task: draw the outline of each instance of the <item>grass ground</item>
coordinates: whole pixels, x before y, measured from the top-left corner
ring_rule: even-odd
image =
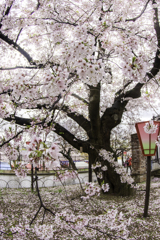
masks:
[[[77,185],[63,187],[45,188],[41,188],[40,190],[44,206],[51,210],[53,212],[45,211],[42,207],[37,217],[33,222],[31,226],[29,224],[34,217],[40,205],[39,198],[35,192],[31,193],[30,189],[0,189],[0,239],[17,239],[22,240],[45,239],[84,239],[94,239],[98,240],[103,239],[128,239],[145,240],[160,239],[160,179],[152,179],[151,186],[149,212],[149,217],[143,218],[145,191],[145,183],[139,184],[136,195],[131,197],[120,197],[112,195],[104,195],[102,194],[98,197],[94,197],[89,200],[82,200],[81,196],[83,195],[81,188]]]

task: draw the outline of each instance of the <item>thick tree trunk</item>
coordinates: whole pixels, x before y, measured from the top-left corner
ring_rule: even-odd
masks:
[[[121,175],[117,174],[114,168],[110,162],[106,160],[104,161],[99,155],[99,150],[104,149],[109,152],[114,153],[110,145],[110,137],[112,128],[117,125],[117,120],[118,122],[121,120],[123,109],[126,104],[121,105],[120,101],[117,101],[117,105],[112,108],[105,114],[100,119],[100,83],[95,87],[90,87],[89,106],[88,108],[91,127],[89,135],[89,142],[92,147],[88,150],[89,158],[89,165],[96,165],[97,162],[101,164],[101,166],[94,169],[99,185],[101,185],[104,183],[108,183],[110,187],[109,192],[117,194],[124,196],[129,196],[132,192],[131,186],[126,183],[121,183],[120,176]],[[108,171],[103,171],[100,167],[107,166]],[[91,180],[91,175],[90,178]]]
[[[96,162],[100,162],[101,164],[101,166],[107,166],[108,171],[103,171],[102,172],[101,167],[94,169],[94,171],[97,177],[97,180],[100,186],[104,183],[108,183],[110,187],[109,192],[109,193],[113,193],[117,195],[125,196],[129,196],[133,194],[134,194],[134,190],[129,184],[125,183],[121,183],[120,176],[121,175],[117,174],[113,166],[106,160],[105,161],[99,156],[97,151],[92,149],[92,150],[89,151],[89,158],[92,163],[92,164],[96,164]],[[101,172],[102,174],[102,178],[100,178],[98,177]]]

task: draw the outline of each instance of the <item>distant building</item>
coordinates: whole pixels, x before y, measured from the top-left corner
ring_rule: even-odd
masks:
[[[160,147],[157,147],[157,151],[155,157],[155,162],[158,162],[160,165]],[[153,120],[156,121],[160,121],[160,115],[156,115],[158,116],[153,116]]]
[[[11,170],[10,164],[7,162],[0,162],[0,170]]]

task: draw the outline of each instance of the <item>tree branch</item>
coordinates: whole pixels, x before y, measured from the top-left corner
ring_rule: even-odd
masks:
[[[14,1],[15,0],[11,1],[10,6],[9,5],[5,11],[3,11],[1,20],[0,21],[0,28],[1,30],[3,18],[8,15],[9,15],[11,9]],[[6,3],[5,6],[6,8]]]
[[[23,29],[24,28],[21,28],[17,36],[15,43],[17,43],[19,37]]]
[[[65,147],[62,146],[63,150],[64,151],[59,152],[67,159],[68,159],[70,164],[74,170],[78,170],[72,158],[70,152],[71,154],[71,148],[68,149],[68,152]]]
[[[41,19],[45,20],[49,20],[53,21],[53,19],[56,23],[69,25],[74,26],[78,26],[78,24],[69,22],[70,21],[66,21],[66,22],[62,20],[60,20],[53,18],[40,18],[41,21]]]
[[[22,130],[19,132],[11,138],[5,141],[1,144],[0,143],[0,148],[11,141],[12,140],[19,136],[22,132],[23,133],[24,130]]]
[[[129,86],[133,81],[131,81],[133,80],[129,81],[123,86],[124,87],[119,90],[117,91],[119,92],[116,92],[115,96],[119,95],[118,96],[123,93],[121,92],[124,92],[125,88]]]
[[[12,91],[11,89],[6,90],[8,91],[4,91],[0,93],[0,95],[6,94],[10,95]]]
[[[117,97],[122,99],[123,96],[125,98],[123,99],[128,98],[134,98],[132,99],[139,98],[141,95],[141,91],[140,91],[144,84],[142,83],[137,83],[135,87],[133,89],[129,90],[125,93],[120,95],[121,96]]]
[[[129,90],[124,93],[123,89],[122,89],[117,92],[118,96],[116,96],[113,103],[111,108],[107,108],[102,117],[101,118],[101,122],[104,126],[106,122],[110,127],[112,129],[118,125],[119,124],[120,124],[123,113],[125,110],[125,108],[130,99],[131,98],[136,99],[134,98],[139,98],[141,95],[141,88],[143,87],[144,83],[137,83],[135,87],[130,90]],[[127,83],[125,86],[127,87]],[[125,99],[126,97],[126,101]]]
[[[9,14],[13,4],[14,0],[12,1],[11,2],[10,6],[8,6],[4,14],[4,16],[10,15]]]
[[[71,112],[71,111],[68,106],[64,105],[61,107],[63,108],[57,107],[56,108],[63,111],[67,113],[67,116],[74,120],[76,122],[88,133],[90,132],[90,123],[86,118],[85,119],[83,115],[79,114],[76,112]]]
[[[29,118],[24,118],[16,116],[11,115],[10,117],[4,118],[5,121],[12,122],[13,121],[17,124],[21,126],[30,125],[31,125],[32,120]]]
[[[23,49],[15,42],[9,38],[9,37],[5,35],[0,31],[0,39],[1,39],[5,42],[10,45],[15,49],[22,55],[26,58],[31,65],[34,65],[38,67],[39,68],[41,68],[45,66],[42,64],[38,64],[37,66],[36,62],[34,62],[31,56]]]
[[[49,110],[50,111],[52,111],[55,107],[55,106],[59,101],[62,97],[61,94],[59,94],[56,101],[53,103]]]
[[[84,152],[88,153],[88,149],[90,145],[89,144],[87,141],[83,141],[78,139],[71,133],[66,129],[58,123],[55,123],[54,130],[55,128],[54,132],[58,134],[60,136],[75,148],[78,150],[80,150],[80,147],[83,147],[83,152]]]
[[[30,227],[38,215],[39,211],[40,213],[41,208],[44,208],[44,215],[46,211],[50,212],[54,217],[55,215],[55,213],[45,206],[42,200],[39,189],[38,182],[37,168],[35,168],[35,174],[36,188],[37,193],[40,203],[39,209],[37,211],[35,215],[31,221],[30,223]]]
[[[87,141],[83,141],[79,139],[78,139],[71,133],[66,129],[58,123],[52,121],[48,123],[47,122],[47,126],[43,126],[43,128],[51,126],[51,124],[55,124],[54,129],[53,131],[63,138],[65,140],[75,148],[78,150],[80,150],[80,147],[83,147],[83,152],[88,152],[89,144]],[[3,119],[9,122],[10,122],[14,121],[16,125],[17,124],[21,126],[26,126],[24,125],[31,126],[32,119],[19,117],[17,116],[10,116],[10,117]],[[45,119],[42,121],[34,124],[37,125],[43,124],[45,123]]]
[[[14,67],[4,68],[0,68],[0,70],[4,71],[5,70],[9,70],[22,69],[36,69],[40,67],[36,66],[16,66]]]
[[[82,98],[76,94],[73,93],[70,95],[80,100],[84,103],[88,105],[89,105],[89,102]]]
[[[125,20],[126,22],[131,21],[135,22],[135,21],[141,17],[145,11],[149,2],[151,1],[149,0],[148,0],[145,5],[140,14],[136,17],[131,19],[127,19]]]

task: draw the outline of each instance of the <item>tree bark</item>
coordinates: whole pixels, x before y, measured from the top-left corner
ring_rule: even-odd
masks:
[[[115,98],[115,102],[111,108],[106,111],[104,115],[100,119],[100,83],[95,87],[90,87],[89,105],[88,109],[89,111],[89,115],[91,126],[89,137],[89,142],[93,148],[88,148],[89,160],[89,165],[96,164],[98,161],[101,165],[101,167],[95,168],[94,171],[97,177],[97,180],[100,186],[104,183],[108,183],[110,187],[109,192],[117,194],[124,196],[129,196],[132,192],[130,185],[122,183],[121,184],[120,175],[116,173],[114,168],[109,161],[105,160],[105,162],[99,155],[99,150],[104,149],[108,151],[114,153],[110,145],[110,137],[112,128],[121,122],[122,115],[125,107],[127,103],[125,102],[121,102],[118,97]],[[106,171],[102,171],[101,168],[103,166],[107,166],[108,170]],[[101,178],[99,178],[99,174],[103,174]],[[91,176],[88,177],[91,179]]]

